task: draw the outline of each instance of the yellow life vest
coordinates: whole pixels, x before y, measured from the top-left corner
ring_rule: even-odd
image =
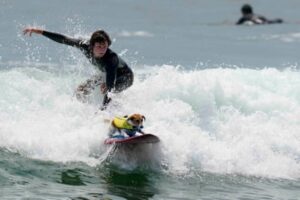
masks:
[[[123,117],[116,117],[113,119],[113,123],[117,128],[122,129],[133,130],[133,126],[131,125],[127,122],[127,118]]]

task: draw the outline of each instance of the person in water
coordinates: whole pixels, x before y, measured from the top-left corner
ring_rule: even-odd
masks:
[[[99,69],[99,74],[86,81],[79,86],[76,91],[76,97],[80,100],[85,101],[87,95],[89,95],[96,87],[100,87],[100,91],[104,96],[103,102],[103,106],[105,106],[112,100],[107,95],[108,92],[118,93],[130,87],[133,83],[134,76],[132,71],[130,67],[113,51],[109,47],[111,44],[111,40],[108,34],[103,30],[98,30],[93,33],[90,40],[86,41],[81,39],[71,38],[61,34],[35,28],[25,28],[23,31],[24,35],[29,35],[30,37],[33,33],[42,35],[56,42],[72,46],[77,48],[81,50],[91,63]]]
[[[241,10],[242,16],[236,23],[237,25],[246,24],[268,24],[281,23],[284,21],[281,19],[276,19],[270,20],[266,18],[263,16],[257,15],[253,13],[253,9],[252,8],[249,4],[246,4],[242,6]]]

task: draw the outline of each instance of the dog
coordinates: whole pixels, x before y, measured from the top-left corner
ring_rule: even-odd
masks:
[[[146,133],[142,131],[143,125],[143,123],[146,119],[144,115],[138,114],[133,114],[129,116],[127,116],[127,115],[123,117],[115,117],[111,122],[111,126],[109,132],[109,136],[112,137],[123,137],[123,138],[127,137],[131,137],[135,136],[137,132],[143,134],[145,134]]]

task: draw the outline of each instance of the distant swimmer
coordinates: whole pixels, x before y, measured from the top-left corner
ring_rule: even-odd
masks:
[[[134,76],[132,71],[130,67],[113,51],[109,47],[111,44],[111,40],[108,34],[103,30],[99,30],[94,32],[89,40],[87,41],[80,39],[71,38],[61,34],[47,31],[45,30],[33,28],[25,28],[23,31],[24,35],[28,34],[29,36],[33,33],[42,35],[56,42],[76,47],[82,51],[84,55],[88,58],[91,63],[98,68],[100,73],[89,79],[80,85],[79,86],[76,91],[76,96],[80,101],[85,101],[87,95],[88,95],[97,87],[99,87],[101,92],[104,96],[103,102],[103,106],[106,106],[111,100],[107,95],[108,92],[112,92],[117,93],[122,91],[130,87],[133,83]]]
[[[252,8],[249,4],[242,5],[241,12],[243,16],[235,23],[238,25],[247,24],[245,25],[262,24],[270,24],[281,23],[284,21],[281,19],[276,19],[270,20],[266,18],[263,16],[257,15],[253,13],[253,9]]]

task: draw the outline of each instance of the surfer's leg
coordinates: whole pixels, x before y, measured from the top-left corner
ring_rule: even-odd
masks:
[[[110,103],[111,99],[110,96],[109,98],[107,94],[105,94],[103,98],[103,100],[102,105],[105,106],[106,106]]]
[[[90,79],[86,80],[84,83],[80,84],[76,90],[76,98],[81,101],[84,102],[86,102],[86,97],[91,94],[91,93],[95,88],[96,87],[103,83],[103,81],[102,76],[95,76]]]
[[[124,74],[118,77],[117,77],[115,86],[114,91],[115,92],[120,92],[127,89],[128,88],[133,84],[133,74],[131,73],[126,73],[128,74]]]
[[[120,76],[116,79],[116,83],[114,88],[112,92],[115,93],[117,93],[121,92],[129,87],[133,84],[133,74],[128,73]],[[102,106],[100,109],[101,110],[105,110],[111,101],[112,99],[106,94],[105,94],[103,99]]]

